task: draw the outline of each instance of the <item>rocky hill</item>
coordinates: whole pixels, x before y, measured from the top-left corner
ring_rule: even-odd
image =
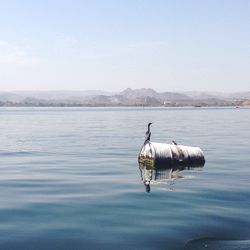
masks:
[[[0,92],[0,106],[171,106],[197,106],[195,107],[204,106],[234,106],[249,105],[250,101],[250,92],[232,93],[202,92],[158,92],[150,88],[134,89],[128,88],[119,93],[113,93],[101,91],[24,91],[4,92]]]

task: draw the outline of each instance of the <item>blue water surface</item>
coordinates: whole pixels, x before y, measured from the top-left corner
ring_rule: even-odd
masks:
[[[229,240],[246,240],[250,238],[250,108],[137,108],[0,108],[0,249],[183,249],[187,242],[195,239],[206,238]],[[202,147],[207,162],[202,170],[186,170],[181,172],[183,178],[172,181],[168,180],[152,183],[150,193],[145,192],[137,161],[138,154],[143,141],[148,122],[153,122],[151,141],[168,143],[173,139],[181,144]]]

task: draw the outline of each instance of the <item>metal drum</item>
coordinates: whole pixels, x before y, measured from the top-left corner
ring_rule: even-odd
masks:
[[[138,159],[139,163],[145,166],[152,167],[157,166],[158,168],[162,166],[165,168],[167,166],[170,168],[177,165],[193,166],[194,165],[204,165],[205,161],[204,155],[202,151],[199,147],[191,147],[187,146],[170,144],[158,143],[146,141],[142,147]]]

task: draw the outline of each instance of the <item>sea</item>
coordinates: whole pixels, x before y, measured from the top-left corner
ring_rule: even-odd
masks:
[[[250,249],[250,108],[220,107],[155,108],[141,107],[88,107],[0,107],[0,249],[47,249],[171,249],[221,249]],[[205,155],[205,165],[201,168],[179,171],[180,178],[153,180],[150,186],[150,192],[146,192],[138,162],[138,157],[149,121],[153,123],[151,127],[151,142],[170,143],[174,140],[181,145],[200,147]]]

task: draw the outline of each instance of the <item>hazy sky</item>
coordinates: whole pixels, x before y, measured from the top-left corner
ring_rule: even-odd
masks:
[[[128,87],[136,88],[150,87],[160,91],[184,91],[188,90],[209,91],[243,91],[250,90],[250,0],[244,0],[161,0],[81,0],[77,1],[51,0],[36,1],[30,0],[0,0],[0,90],[80,90],[99,89],[111,91],[118,91]]]

